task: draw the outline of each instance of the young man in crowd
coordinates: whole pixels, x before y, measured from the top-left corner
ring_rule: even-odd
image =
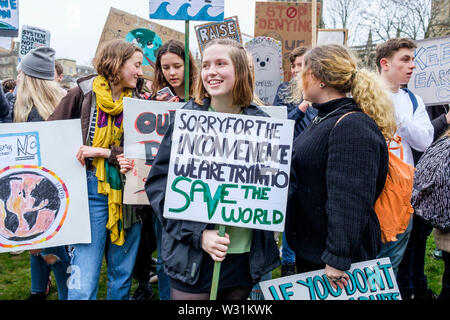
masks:
[[[412,40],[404,38],[395,38],[377,46],[376,53],[376,64],[383,80],[387,86],[395,108],[395,114],[398,128],[396,135],[401,137],[401,141],[403,148],[403,160],[412,166],[415,166],[412,149],[423,152],[430,146],[433,140],[434,130],[423,101],[422,98],[416,95],[404,88],[410,80],[415,67],[414,60],[414,52],[416,45]],[[404,233],[397,235],[397,241],[389,242],[383,244],[379,257],[389,257],[398,281],[398,270],[410,238],[413,222],[412,216],[409,223]],[[400,150],[394,150],[393,153],[400,157]],[[395,147],[396,143],[394,141],[390,146]]]

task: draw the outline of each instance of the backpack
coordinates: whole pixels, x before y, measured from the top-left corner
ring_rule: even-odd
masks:
[[[411,199],[413,188],[415,168],[409,164],[403,161],[403,148],[401,144],[401,139],[398,135],[394,140],[398,145],[398,147],[392,147],[388,146],[389,152],[389,157],[388,172],[385,184],[381,194],[374,204],[374,209],[377,215],[380,224],[383,243],[397,241],[396,235],[404,232],[408,226],[411,216],[414,210],[411,204]],[[396,149],[400,149],[401,154],[400,158],[390,151]]]
[[[408,226],[411,216],[414,210],[411,204],[411,200],[413,188],[415,168],[409,164],[403,161],[403,148],[401,142],[401,137],[397,136],[393,140],[399,146],[395,147],[390,147],[390,142],[388,146],[389,154],[388,173],[384,187],[380,195],[374,205],[374,209],[380,224],[382,240],[383,243],[397,241],[396,235],[404,232]],[[336,123],[335,126],[346,116],[354,112],[350,112],[340,117]],[[400,149],[400,158],[390,151]]]
[[[408,94],[413,106],[413,115],[418,107],[418,102],[416,97],[410,90],[406,88],[402,88],[402,90]]]

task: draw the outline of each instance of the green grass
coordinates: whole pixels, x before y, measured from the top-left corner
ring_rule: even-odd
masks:
[[[0,254],[0,300],[21,300],[28,299],[31,283],[29,257],[29,253],[26,251],[19,255],[14,255],[7,253]],[[441,288],[442,275],[444,270],[444,265],[442,260],[437,260],[432,257],[432,253],[435,248],[433,237],[432,235],[428,238],[425,262],[425,270],[428,280],[430,288],[437,294],[440,292]],[[106,270],[106,266],[103,262],[99,287],[98,299],[103,301],[106,297],[107,283]],[[57,300],[58,298],[55,281],[52,277],[52,287],[49,295],[46,300]],[[273,278],[280,278],[280,268],[273,271]],[[131,293],[133,293],[137,287],[137,281],[133,278]],[[156,295],[152,300],[158,300],[157,289],[157,284],[153,284],[153,288]]]
[[[0,254],[0,300],[24,300],[29,297],[31,285],[30,262],[29,253],[26,251],[18,255],[14,255],[7,253]],[[104,260],[102,267],[99,284],[98,299],[103,301],[106,297],[107,285],[106,264]],[[52,285],[47,300],[58,300],[56,284],[53,273],[51,273]],[[152,300],[159,300],[157,284],[153,284],[153,289],[155,296]],[[131,294],[135,291],[138,285],[137,281],[133,279]]]

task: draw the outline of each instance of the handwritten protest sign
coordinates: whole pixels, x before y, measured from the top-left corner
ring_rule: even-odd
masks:
[[[35,249],[79,243],[91,243],[86,177],[85,170],[77,160],[75,156],[82,141],[81,127],[79,119],[62,121],[4,124],[0,125],[0,252]]]
[[[223,21],[224,15],[224,0],[150,0],[150,19],[182,20],[189,21],[189,20],[204,21]]]
[[[348,30],[346,29],[318,29],[318,34],[317,45],[336,44],[342,45],[346,45],[348,37]]]
[[[153,80],[154,76],[154,66],[156,59],[156,53],[163,43],[173,39],[184,42],[184,34],[175,30],[153,22],[114,8],[111,8],[102,32],[97,49],[98,50],[103,43],[115,39],[122,39],[128,42],[137,44],[144,52],[143,71],[145,78]]]
[[[50,31],[26,25],[22,25],[21,38],[18,59],[19,63],[27,53],[33,49],[44,46],[50,46],[50,38],[51,36]]]
[[[126,174],[126,181],[124,189],[124,203],[129,204],[149,204],[144,188],[144,185],[150,171],[153,162],[165,133],[173,120],[176,110],[182,107],[185,103],[174,103],[142,100],[140,99],[124,98],[124,156],[133,162],[134,168]]]
[[[417,47],[415,50],[415,63],[416,67],[408,86],[410,90],[421,97],[426,105],[446,104],[450,103],[450,36],[444,36],[446,37],[432,38],[416,41]]]
[[[19,28],[19,0],[4,0],[0,2],[0,37],[17,37]]]
[[[312,42],[312,3],[300,2],[256,2],[255,9],[255,29],[254,36],[264,36],[272,38],[282,42],[284,80],[287,81],[290,79],[290,66],[289,55],[292,50],[299,46],[305,46],[310,47]],[[318,3],[317,16],[320,17],[320,3]]]
[[[343,290],[338,287],[334,289],[325,275],[323,270],[304,273],[262,282],[259,283],[266,300],[401,300],[401,297],[389,257],[381,259],[352,264],[351,269],[345,272],[349,277],[348,285]]]
[[[281,84],[283,77],[282,46],[281,42],[268,37],[256,37],[245,44],[246,49],[250,52],[254,61],[255,81],[255,94],[266,104],[272,104],[276,95],[278,87]]]
[[[200,51],[202,53],[207,43],[214,39],[218,39],[228,38],[233,39],[242,44],[242,38],[239,25],[238,18],[237,16],[232,16],[234,17],[226,18],[223,22],[209,23],[195,26],[195,29]]]
[[[262,117],[183,110],[178,110],[175,115],[175,119],[164,212],[164,218],[177,219],[274,231],[283,231],[289,180],[293,135],[293,121]]]

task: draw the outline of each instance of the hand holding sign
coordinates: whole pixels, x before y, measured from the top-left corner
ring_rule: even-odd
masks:
[[[341,290],[348,284],[349,276],[343,271],[337,269],[328,265],[326,265],[324,273],[330,282],[333,289],[337,288],[338,285]]]
[[[122,174],[126,174],[129,171],[133,169],[134,165],[134,161],[130,161],[129,159],[125,158],[123,154],[119,154],[121,155],[117,155],[117,159],[119,163],[120,167],[120,171]]]
[[[230,245],[229,235],[225,233],[223,237],[219,235],[219,230],[204,230],[202,236],[202,249],[208,253],[215,262],[222,262],[225,258],[228,248],[229,243]]]

